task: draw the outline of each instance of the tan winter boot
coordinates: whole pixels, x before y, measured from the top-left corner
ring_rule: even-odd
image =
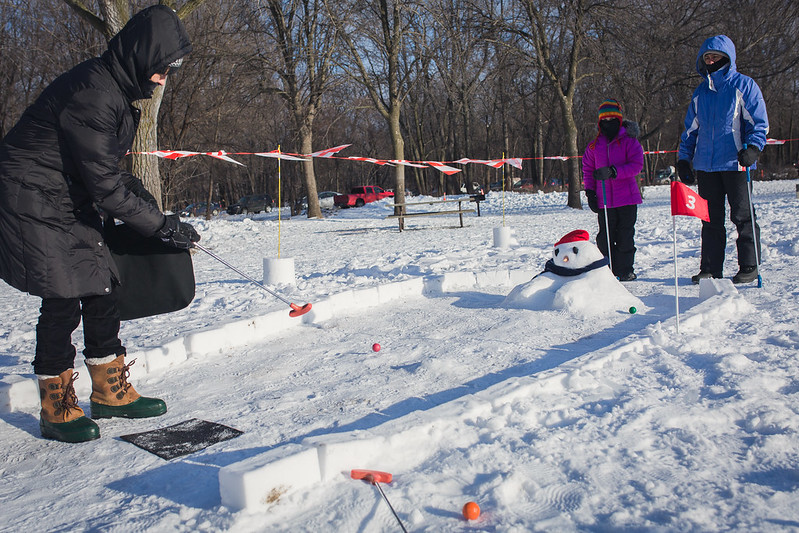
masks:
[[[77,404],[77,398],[73,384],[79,373],[73,373],[73,369],[68,369],[59,375],[49,378],[38,380],[41,404],[40,421],[40,428],[42,436],[46,438],[72,443],[89,441],[100,437],[99,429],[96,423],[86,417],[84,412]]]
[[[130,367],[135,360],[125,366],[124,359],[124,354],[100,359],[94,362],[90,359],[85,360],[91,377],[93,391],[90,397],[91,416],[93,419],[114,417],[141,418],[159,416],[165,413],[167,409],[162,399],[141,397],[127,380]]]

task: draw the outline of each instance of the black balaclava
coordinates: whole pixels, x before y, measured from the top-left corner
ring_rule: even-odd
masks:
[[[618,134],[620,130],[621,124],[621,120],[601,120],[599,123],[599,129],[603,136],[610,140],[614,139]]]
[[[730,58],[725,55],[723,58],[716,62],[711,65],[705,64],[705,67],[708,73],[712,73],[717,71],[722,68],[726,65],[730,63]]]

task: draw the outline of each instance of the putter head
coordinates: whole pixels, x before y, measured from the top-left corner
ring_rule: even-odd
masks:
[[[351,478],[366,481],[371,484],[380,483],[390,483],[393,478],[392,474],[390,473],[374,470],[362,469],[353,469],[351,472]]]
[[[288,313],[290,317],[296,317],[304,315],[312,309],[312,303],[307,303],[302,306],[292,303],[290,306],[292,310]]]

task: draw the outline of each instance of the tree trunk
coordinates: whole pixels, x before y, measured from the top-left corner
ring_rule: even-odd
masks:
[[[315,175],[313,158],[309,158],[301,163],[307,194],[307,218],[322,218],[321,208],[320,208]],[[308,118],[299,129],[301,149],[301,153],[308,154],[313,152],[313,134],[312,130],[313,116],[309,113]]]
[[[572,101],[564,96],[560,98],[566,138],[567,142],[566,149],[566,156],[568,156],[568,191],[567,204],[569,208],[582,209],[581,197],[580,196],[582,177],[578,145],[578,130],[577,125],[574,119]]]
[[[164,87],[157,87],[151,99],[139,100],[135,104],[141,111],[141,115],[136,137],[135,137],[132,150],[133,151],[131,168],[134,175],[141,179],[145,187],[157,200],[159,208],[163,209],[162,187],[158,165],[158,157],[154,155],[146,155],[141,152],[151,152],[158,149],[157,126],[157,119],[164,92]]]
[[[400,127],[400,107],[399,102],[395,102],[392,106],[388,121],[391,133],[391,139],[395,159],[400,160],[405,160],[404,141]],[[405,203],[405,166],[398,164],[394,170],[395,180],[394,195],[395,193],[394,202],[398,204]],[[395,207],[394,214],[397,215],[405,208]]]

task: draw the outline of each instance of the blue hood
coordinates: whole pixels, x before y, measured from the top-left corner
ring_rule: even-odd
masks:
[[[708,73],[702,56],[709,51],[715,51],[720,52],[728,56],[730,60],[729,66],[725,66],[721,70],[728,69],[727,73],[732,73],[737,71],[736,64],[736,53],[734,44],[731,39],[724,35],[718,35],[707,39],[701,46],[696,59],[696,70],[701,76],[706,77]]]

